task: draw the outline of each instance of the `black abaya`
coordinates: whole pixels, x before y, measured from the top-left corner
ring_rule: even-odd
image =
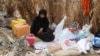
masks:
[[[34,34],[42,40],[48,42],[53,41],[54,38],[53,31],[49,29],[49,23],[48,18],[41,18],[38,16],[36,17],[35,18],[31,26],[31,30],[29,31],[32,31],[30,32]],[[38,31],[41,29],[39,28],[43,28],[43,32],[40,34],[38,34]]]

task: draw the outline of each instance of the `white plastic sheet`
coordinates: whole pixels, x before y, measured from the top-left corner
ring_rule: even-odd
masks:
[[[70,50],[71,49],[72,50],[77,49],[77,46],[75,41],[73,41],[67,40],[67,42],[66,44],[66,40],[61,42],[61,46],[63,50]]]
[[[92,45],[92,41],[94,37],[94,35],[89,31],[92,25],[89,25],[85,24],[82,29],[79,33],[80,35],[81,33],[80,38],[81,39],[77,42],[77,46],[79,51],[84,53],[87,54],[87,50],[90,51],[91,51],[92,48],[93,50]],[[83,34],[84,37],[81,38],[81,35]],[[84,33],[82,33],[82,32],[83,32]]]
[[[38,42],[34,44],[34,47],[37,49],[43,49],[47,47],[47,44],[49,44],[49,42]]]
[[[91,51],[92,47],[92,44],[89,40],[88,42],[88,38],[84,38],[80,40],[77,42],[77,47],[79,51],[84,53],[87,54],[87,51]]]
[[[83,29],[81,31],[85,32],[84,35],[85,37],[81,39],[76,43],[70,40],[71,39],[75,39],[76,36],[71,32],[70,32],[68,28],[64,29],[59,38],[59,42],[61,42],[61,46],[63,50],[68,49],[75,49],[79,50],[79,51],[84,53],[87,54],[87,50],[90,51],[91,51],[92,47],[92,45],[91,41],[93,40],[94,36],[89,30],[90,30],[91,25],[87,25],[87,23],[84,27],[83,25]],[[65,40],[69,40],[69,44],[71,44],[69,46],[65,44]],[[80,33],[80,32],[79,31],[79,33]]]
[[[75,39],[77,37],[67,28],[65,28],[59,36],[58,39],[59,37],[58,41],[60,42],[67,39]]]
[[[78,49],[79,51],[84,53],[87,54],[86,47],[86,46],[88,42],[86,38],[79,40],[77,44]]]
[[[67,16],[64,16],[64,18],[62,20],[57,26],[53,34],[55,35],[55,39],[56,41],[61,34],[62,33],[65,21],[67,18]]]
[[[51,48],[55,49],[58,48],[59,44],[60,43],[54,42],[37,42],[37,44],[36,42],[34,46],[37,50],[38,49],[50,48],[53,49]]]

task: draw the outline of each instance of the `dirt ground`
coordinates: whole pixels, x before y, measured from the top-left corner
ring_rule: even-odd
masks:
[[[100,56],[100,54],[89,54],[87,55],[79,55],[82,56]]]

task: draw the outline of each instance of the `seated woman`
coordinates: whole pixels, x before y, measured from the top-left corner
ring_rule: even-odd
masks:
[[[50,28],[49,30],[49,22],[47,16],[47,11],[45,9],[41,9],[39,12],[39,15],[35,17],[33,22],[31,26],[31,30],[30,28],[31,33],[35,34],[37,37],[46,42],[50,42],[54,40],[54,37],[53,32]]]

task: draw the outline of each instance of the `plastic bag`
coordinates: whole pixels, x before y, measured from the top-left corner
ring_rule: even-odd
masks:
[[[62,42],[61,45],[61,46],[63,50],[68,49],[68,45],[69,47],[71,43],[70,42],[72,41],[68,40],[66,40]]]
[[[88,41],[88,38],[84,38],[82,39],[77,42],[77,46],[79,51],[84,53],[87,54],[87,51],[90,51],[92,47],[92,42]]]
[[[86,25],[88,24],[84,25],[82,29],[79,33],[81,33],[82,30],[84,34],[83,33],[84,37],[79,37],[82,39],[77,42],[78,48],[79,51],[84,53],[87,54],[87,50],[89,50],[89,52],[92,46],[92,41],[91,43],[92,39],[93,41],[94,35],[89,31],[92,25]],[[81,36],[81,35],[80,34],[80,36]]]
[[[82,39],[77,42],[78,48],[79,51],[84,53],[87,54],[86,47],[86,46],[88,42],[86,38],[85,38],[83,39]]]
[[[58,42],[60,42],[67,39],[75,39],[77,37],[67,28],[65,28],[59,36],[58,38]]]
[[[85,34],[84,31],[80,30],[77,36],[77,37],[81,38],[79,39],[85,38]]]
[[[50,29],[55,30],[55,29],[57,25],[55,23],[51,23],[49,26]]]
[[[95,37],[92,42],[95,47],[100,47],[100,37]]]
[[[64,16],[64,18],[62,20],[57,26],[53,34],[55,35],[55,40],[57,40],[57,39],[61,33],[62,33],[65,21],[67,18],[67,16]]]
[[[61,46],[63,50],[76,49],[77,49],[77,46],[75,41],[65,40],[61,42]]]
[[[91,33],[87,33],[89,34],[85,37],[89,40],[88,41],[92,42],[94,38],[94,35]]]
[[[69,24],[69,27],[75,28],[70,30],[76,31],[74,30],[80,30],[81,28],[78,22],[73,22]]]
[[[60,44],[56,42],[53,42],[49,44],[48,43],[47,47],[50,52],[53,53],[61,49],[61,45]]]
[[[46,48],[46,47],[49,42],[38,42],[34,44],[34,47],[37,49],[42,49]]]
[[[41,49],[48,48],[49,51],[53,53],[54,52],[60,49],[61,49],[61,47],[59,43],[57,42],[37,42],[39,43],[35,43],[34,47],[37,49]]]
[[[77,36],[81,39],[87,37],[90,33],[90,31],[89,31],[92,25],[85,24],[82,28],[82,30],[80,30]]]

